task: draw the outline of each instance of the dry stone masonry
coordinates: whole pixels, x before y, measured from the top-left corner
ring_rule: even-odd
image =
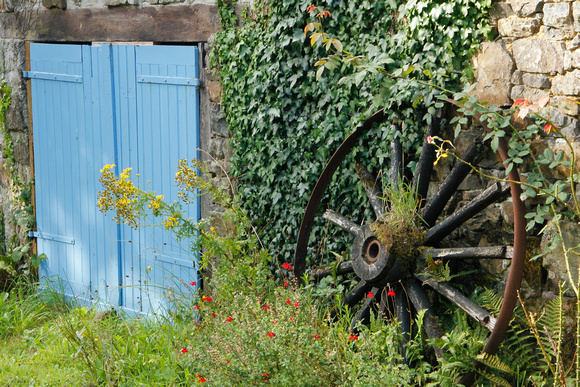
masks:
[[[580,152],[580,123],[578,119],[580,95],[580,1],[511,0],[494,3],[490,15],[493,24],[497,29],[498,35],[494,42],[484,42],[475,61],[478,85],[475,91],[481,100],[508,107],[519,99],[526,99],[534,102],[546,95],[551,95],[553,103],[549,113],[551,121],[561,128],[564,135],[569,138],[576,148],[576,152]],[[568,280],[562,252],[557,250],[544,257],[543,266],[549,287],[556,288],[559,281]],[[555,152],[567,149],[561,139],[549,137],[536,145],[536,151],[541,151],[548,146]],[[566,224],[566,236],[568,245],[578,244],[579,225]],[[554,178],[566,179],[566,171],[554,170],[550,172]],[[548,232],[538,249],[543,250],[547,246],[550,236]],[[578,262],[572,262],[572,272],[578,272]]]

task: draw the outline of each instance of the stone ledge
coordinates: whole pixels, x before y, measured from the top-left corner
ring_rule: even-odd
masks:
[[[198,42],[207,41],[210,36],[221,28],[217,6],[199,4],[195,5],[153,6],[140,8],[130,7],[120,7],[59,10],[39,10],[36,16],[36,24],[23,36],[23,32],[27,27],[22,25],[24,18],[19,18],[12,13],[0,13],[0,34],[4,39],[13,38],[18,39],[23,38],[39,42],[87,42],[102,41],[106,42],[125,41],[182,42]]]

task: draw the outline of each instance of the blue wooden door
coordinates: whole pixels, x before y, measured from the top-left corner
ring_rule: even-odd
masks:
[[[198,158],[199,136],[198,55],[196,47],[102,45],[98,46],[30,44],[31,71],[26,74],[31,80],[35,173],[38,252],[48,256],[40,268],[41,277],[61,284],[68,296],[84,302],[97,300],[107,305],[122,307],[129,312],[150,313],[165,309],[170,305],[168,295],[190,290],[189,281],[197,281],[196,257],[188,249],[189,240],[179,244],[160,228],[133,229],[119,225],[99,212],[96,206],[96,194],[101,187],[98,178],[103,164],[117,164],[117,172],[131,166],[142,182],[152,181],[149,189],[162,193],[167,200],[177,200],[177,193],[173,182],[178,158]],[[189,209],[191,218],[199,220],[199,203]]]

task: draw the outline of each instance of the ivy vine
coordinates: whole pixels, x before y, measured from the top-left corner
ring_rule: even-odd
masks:
[[[218,70],[223,89],[222,106],[233,137],[233,172],[237,178],[242,205],[262,234],[263,240],[279,261],[291,261],[300,223],[308,197],[327,160],[364,115],[385,106],[389,112],[386,123],[374,129],[338,170],[322,204],[358,221],[369,211],[366,196],[356,177],[353,159],[361,160],[372,172],[377,173],[388,163],[390,140],[399,135],[407,153],[413,155],[421,144],[433,94],[432,90],[402,81],[389,79],[378,74],[344,85],[338,85],[340,79],[353,73],[354,69],[345,65],[316,80],[315,62],[326,54],[322,48],[310,46],[303,29],[313,18],[307,10],[312,0],[257,0],[251,12],[244,12],[239,23],[231,0],[218,0],[223,30],[217,34],[212,52],[212,63]],[[385,54],[390,56],[389,73],[410,66],[423,69],[419,77],[455,91],[474,74],[470,61],[480,42],[491,33],[485,17],[492,1],[454,0],[442,3],[434,0],[410,0],[405,3],[389,0],[365,1],[325,0],[316,5],[329,11],[331,16],[325,19],[325,31],[342,42],[345,50],[372,58]],[[346,242],[336,229],[320,219],[313,229],[312,257],[334,260],[333,252],[340,253],[346,250]],[[389,129],[395,120],[401,123],[401,132],[395,132]]]

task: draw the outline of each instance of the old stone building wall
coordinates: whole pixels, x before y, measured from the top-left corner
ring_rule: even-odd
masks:
[[[490,13],[491,20],[498,33],[497,38],[492,42],[483,43],[480,51],[474,62],[477,69],[477,94],[481,100],[508,107],[518,100],[523,99],[535,102],[548,94],[551,98],[551,104],[549,108],[549,119],[558,126],[575,147],[576,154],[580,151],[580,122],[578,118],[580,95],[580,1],[511,0],[506,2],[495,2]],[[555,290],[559,281],[568,281],[562,250],[555,250],[544,257],[542,263],[548,287]],[[538,149],[549,147],[556,152],[560,150],[566,151],[569,157],[564,141],[553,136],[548,136],[534,146]],[[566,224],[564,228],[567,246],[573,246],[580,243],[580,231],[576,224]],[[548,232],[535,248],[543,252],[554,233]],[[550,172],[554,178],[566,178],[562,171],[554,170]],[[578,273],[578,264],[577,260],[572,263],[572,272]],[[528,206],[535,205],[529,201]]]

